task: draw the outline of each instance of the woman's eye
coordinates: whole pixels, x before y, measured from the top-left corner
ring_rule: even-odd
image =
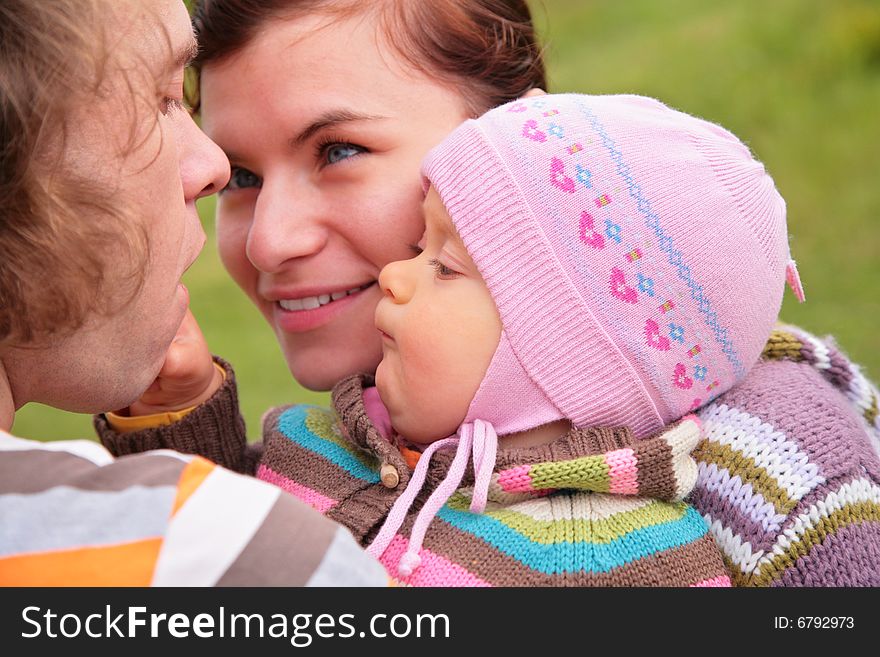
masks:
[[[262,179],[252,172],[244,168],[232,166],[231,171],[230,178],[228,183],[224,190],[231,190],[255,188],[259,189],[262,185]]]
[[[364,148],[353,144],[345,143],[335,143],[324,146],[324,155],[327,164],[334,164],[338,162],[355,156],[366,151]]]

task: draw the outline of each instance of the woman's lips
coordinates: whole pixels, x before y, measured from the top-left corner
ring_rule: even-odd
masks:
[[[291,311],[312,310],[337,301],[361,291],[372,285],[375,281],[348,289],[336,291],[329,293],[290,299],[282,299],[278,302],[284,310]]]
[[[292,333],[299,333],[313,330],[330,322],[338,315],[357,303],[365,294],[375,286],[376,280],[364,285],[343,292],[302,298],[276,301],[273,305],[276,323],[281,330]]]

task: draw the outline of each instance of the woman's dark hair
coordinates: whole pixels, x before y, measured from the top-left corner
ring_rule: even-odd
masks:
[[[386,42],[399,53],[407,64],[459,89],[472,115],[477,116],[490,108],[519,97],[533,87],[546,89],[546,77],[541,48],[538,43],[526,0],[379,0],[372,2],[346,0],[201,0],[196,7],[193,20],[201,51],[194,64],[197,71],[207,63],[221,60],[243,49],[269,21],[319,13],[341,18],[370,13],[375,14]],[[197,93],[192,99],[194,107],[198,105]]]

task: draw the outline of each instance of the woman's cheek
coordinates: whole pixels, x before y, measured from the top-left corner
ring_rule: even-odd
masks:
[[[217,228],[218,249],[221,261],[233,280],[249,294],[255,291],[250,288],[255,287],[256,271],[248,259],[246,251],[247,245],[249,221],[232,219],[221,207],[218,211]]]

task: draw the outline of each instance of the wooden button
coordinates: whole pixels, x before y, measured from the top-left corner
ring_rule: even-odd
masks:
[[[384,486],[390,489],[396,488],[399,482],[399,474],[396,468],[390,464],[386,463],[381,466],[380,473],[380,478]]]

